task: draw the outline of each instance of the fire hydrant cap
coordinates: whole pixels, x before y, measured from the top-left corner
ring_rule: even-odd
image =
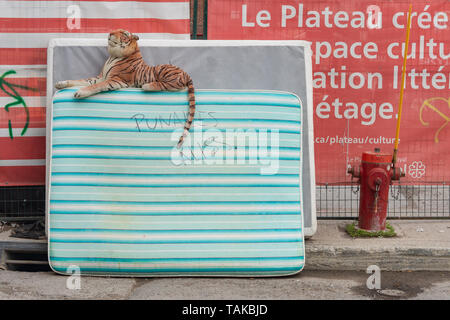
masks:
[[[375,163],[388,164],[392,162],[392,154],[377,152],[369,151],[367,152],[363,152],[362,157],[362,162]]]

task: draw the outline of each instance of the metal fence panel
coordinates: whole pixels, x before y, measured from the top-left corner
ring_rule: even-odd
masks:
[[[450,218],[450,188],[449,184],[444,182],[440,183],[433,183],[417,185],[404,185],[396,183],[391,186],[389,195],[388,218],[400,218],[404,219],[417,218]],[[318,219],[348,219],[358,217],[359,207],[359,187],[355,182],[354,184],[338,185],[320,185],[316,187],[317,207],[317,215]]]

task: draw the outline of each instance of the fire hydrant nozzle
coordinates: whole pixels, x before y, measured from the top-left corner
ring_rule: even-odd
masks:
[[[353,176],[351,177],[359,178],[360,176],[360,170],[359,166],[352,166],[348,167],[348,168],[347,172]]]

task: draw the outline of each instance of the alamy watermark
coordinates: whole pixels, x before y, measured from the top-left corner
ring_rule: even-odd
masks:
[[[66,25],[69,30],[77,30],[81,29],[81,9],[79,5],[73,4],[75,5],[69,5],[67,8],[66,12],[67,16]]]
[[[376,265],[370,265],[366,270],[366,274],[371,274],[368,278],[366,282],[366,285],[368,289],[373,290],[380,290],[381,288],[381,273],[380,268]]]
[[[66,283],[66,288],[70,290],[80,290],[81,288],[81,274],[80,267],[76,265],[71,265],[66,269],[66,273],[71,275],[67,278]]]
[[[279,129],[232,129],[220,130],[216,128],[207,128],[202,125],[201,121],[197,121],[196,126],[192,128],[189,134],[186,138],[181,149],[173,148],[171,152],[171,162],[176,166],[185,166],[202,164],[207,165],[255,165],[259,166],[261,175],[272,175],[277,174],[279,170],[280,150]],[[178,141],[181,131],[177,130],[172,132],[171,140]]]

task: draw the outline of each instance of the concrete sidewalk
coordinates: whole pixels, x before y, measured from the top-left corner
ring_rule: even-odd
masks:
[[[391,271],[450,271],[450,220],[389,220],[397,233],[397,237],[391,238],[352,238],[345,232],[345,226],[354,221],[334,220],[319,220],[316,234],[306,241],[306,270],[366,270],[369,265],[378,265],[382,270]]]

